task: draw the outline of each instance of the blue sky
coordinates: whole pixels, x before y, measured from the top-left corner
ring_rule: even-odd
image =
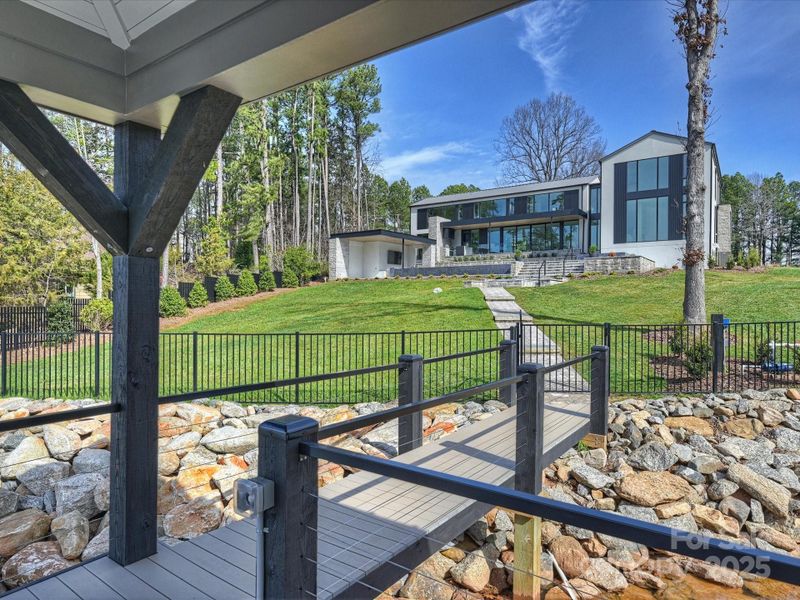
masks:
[[[493,144],[503,118],[523,103],[557,90],[572,95],[599,122],[610,151],[652,129],[683,134],[686,114],[685,67],[680,48],[673,35],[667,0],[541,0],[375,60],[383,83],[382,110],[377,119],[381,128],[373,150],[385,176],[390,180],[405,176],[413,186],[426,184],[435,195],[448,183],[465,182],[487,188],[501,183]],[[800,179],[800,0],[723,0],[729,29],[712,67],[712,119],[707,138],[717,143],[723,173],[783,172],[788,179]]]

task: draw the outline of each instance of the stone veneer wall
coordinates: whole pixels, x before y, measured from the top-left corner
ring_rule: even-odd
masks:
[[[333,280],[348,277],[347,267],[349,256],[349,241],[338,238],[329,238],[329,279]]]
[[[731,206],[726,204],[718,205],[717,212],[717,229],[718,261],[720,265],[725,265],[731,253],[732,247],[732,213]]]
[[[601,256],[599,257],[589,257],[585,259],[584,266],[585,272],[591,272],[608,274],[614,272],[629,272],[642,273],[650,271],[656,267],[655,262],[645,257],[639,256]]]

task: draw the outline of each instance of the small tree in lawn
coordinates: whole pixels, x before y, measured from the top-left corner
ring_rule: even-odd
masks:
[[[110,299],[104,298],[99,299],[95,299],[88,303],[80,312],[80,320],[90,331],[97,332],[106,331],[110,330],[113,323],[113,303]]]
[[[236,290],[236,295],[241,297],[244,296],[250,296],[256,294],[258,290],[252,273],[248,270],[244,270],[241,274],[237,283]]]
[[[282,282],[282,286],[285,288],[295,288],[300,286],[299,281],[297,275],[290,269],[286,269],[283,271]]]
[[[192,308],[199,308],[205,306],[209,303],[208,293],[204,285],[200,281],[193,283],[188,299],[188,306]]]
[[[48,332],[55,335],[51,336],[50,341],[55,344],[69,342],[74,338],[75,332],[73,317],[73,311],[71,303],[68,300],[60,299],[48,305],[47,310],[47,324]]]
[[[226,243],[223,232],[219,224],[218,219],[211,219],[207,225],[203,228],[204,237],[200,244],[198,255],[196,259],[196,267],[198,272],[207,276],[220,276],[225,274],[231,267],[233,262],[229,257]]]
[[[290,248],[285,251],[283,259],[284,269],[284,279],[286,276],[286,272],[291,271],[296,275],[299,284],[303,285],[320,272],[320,267],[318,262],[314,260],[313,255],[304,247],[298,246]]]
[[[704,195],[706,188],[704,181],[705,132],[709,117],[709,102],[712,90],[709,84],[710,64],[715,55],[718,32],[725,22],[719,13],[718,0],[673,0],[673,18],[676,29],[676,35],[684,50],[688,79],[686,86],[688,93],[687,133],[686,214],[685,224],[686,242],[683,260],[685,267],[685,285],[683,311],[684,320],[688,323],[704,323],[706,319],[705,298],[704,205]]]
[[[227,276],[223,275],[217,279],[215,286],[216,301],[224,301],[233,298],[236,294],[236,290]]]
[[[276,286],[275,278],[273,272],[269,270],[262,270],[259,281],[258,285],[259,291],[273,291]]]
[[[176,288],[166,287],[161,290],[159,306],[159,312],[161,317],[171,317],[184,316],[187,312],[187,308],[186,303]]]

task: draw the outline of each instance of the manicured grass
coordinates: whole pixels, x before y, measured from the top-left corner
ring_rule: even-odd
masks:
[[[521,307],[532,315],[536,322],[549,323],[583,323],[652,324],[679,323],[681,319],[684,284],[684,272],[671,271],[662,274],[609,276],[583,280],[579,279],[562,284],[541,288],[510,288]],[[706,273],[707,314],[722,313],[733,321],[747,322],[760,321],[786,321],[800,319],[800,268],[774,268],[764,272],[710,271]]]
[[[454,279],[414,279],[410,280],[381,280],[332,282],[295,290],[251,304],[238,311],[222,313],[198,319],[168,331],[174,332],[231,333],[308,332],[357,332],[418,331],[494,328],[494,324],[479,289],[463,287],[463,281]],[[443,292],[436,294],[432,291],[439,287]]]

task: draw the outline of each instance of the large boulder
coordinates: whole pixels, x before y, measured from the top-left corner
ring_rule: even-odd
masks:
[[[726,534],[732,536],[738,536],[739,532],[739,523],[735,518],[725,515],[718,510],[699,504],[695,504],[692,510],[692,514],[697,524],[717,533]]]
[[[53,462],[45,443],[41,438],[35,437],[25,437],[14,450],[4,456],[2,462],[0,469],[0,476],[3,479],[14,479],[29,470],[37,466],[48,463]]]
[[[13,556],[3,565],[2,574],[4,583],[10,587],[14,587],[26,584],[59,572],[77,564],[76,561],[68,560],[61,555],[58,542],[38,542],[28,545]]]
[[[601,489],[613,485],[614,480],[597,469],[586,464],[582,461],[578,460],[572,466],[572,475],[577,481],[592,489]]]
[[[800,432],[784,427],[777,427],[769,432],[770,436],[775,443],[778,450],[785,452],[800,452]]]
[[[789,507],[791,499],[791,493],[779,484],[772,481],[761,475],[744,465],[733,463],[728,470],[728,477],[740,486],[744,491],[757,500],[768,510],[778,517],[784,519],[789,516]]]
[[[714,435],[713,427],[705,420],[701,418],[692,416],[681,416],[677,417],[669,417],[665,419],[664,424],[671,429],[683,429],[692,433],[705,437],[710,437]]]
[[[584,571],[580,577],[609,592],[618,592],[623,590],[627,587],[628,583],[624,575],[610,564],[604,558],[591,558],[589,568]]]
[[[81,449],[81,439],[79,435],[73,431],[65,427],[58,425],[46,425],[43,429],[43,433],[44,441],[51,456],[59,460],[68,461]]]
[[[452,585],[436,579],[424,574],[412,572],[408,577],[398,593],[399,598],[435,600],[451,600],[454,591]],[[385,594],[380,598],[389,598]]]
[[[25,485],[31,493],[37,496],[43,496],[54,488],[57,482],[62,480],[68,477],[70,472],[70,464],[66,462],[54,461],[39,465],[20,473],[17,478],[19,482]]]
[[[489,557],[484,556],[479,550],[468,554],[465,558],[450,569],[450,574],[453,580],[461,586],[473,592],[480,592],[489,582],[491,571],[494,561],[490,562]]]
[[[212,464],[203,466],[194,467],[180,471],[174,482],[174,491],[181,500],[187,501],[204,496],[213,495],[220,496],[215,490],[211,483],[212,477],[223,468],[222,465]]]
[[[570,536],[563,535],[554,539],[550,544],[549,549],[556,561],[568,578],[580,577],[590,566],[590,558],[578,540]]]
[[[15,492],[4,488],[0,488],[0,518],[4,517],[9,514],[16,512],[19,502],[19,495]]]
[[[716,446],[717,450],[724,455],[732,457],[738,460],[758,461],[767,463],[772,461],[773,447],[766,445],[772,442],[763,443],[736,437],[731,437]]]
[[[723,429],[732,436],[751,440],[755,438],[764,431],[764,424],[756,418],[743,418],[730,420],[723,424]]]
[[[97,533],[86,546],[81,556],[81,560],[84,561],[90,560],[108,552],[109,542],[109,527],[106,526]]]
[[[210,450],[219,454],[243,454],[258,446],[258,435],[256,429],[240,429],[230,426],[225,426],[212,430],[202,438],[200,443]]]
[[[200,404],[190,403],[178,404],[176,411],[178,417],[193,425],[201,425],[208,424],[221,419],[222,415],[220,411],[214,408]]]
[[[55,487],[56,509],[56,514],[60,516],[77,510],[89,520],[101,512],[94,499],[95,488],[107,478],[98,473],[85,473],[70,477],[56,483]]]
[[[90,529],[88,519],[76,510],[53,519],[51,523],[51,531],[58,541],[62,555],[68,559],[76,559],[80,557],[89,540]]]
[[[0,519],[0,557],[10,557],[23,547],[36,540],[45,537],[49,533],[51,520],[47,514],[37,509],[27,509],[10,515]]]
[[[628,464],[638,469],[648,471],[666,471],[677,462],[677,458],[664,443],[658,441],[654,441],[642,445],[631,453],[626,460]]]
[[[192,431],[173,437],[166,445],[163,449],[164,452],[173,452],[180,458],[182,458],[196,447],[199,443],[202,437],[200,433],[195,431]]]
[[[171,537],[183,539],[188,539],[196,537],[219,527],[222,519],[224,507],[222,503],[218,498],[210,497],[199,497],[175,507],[165,515],[163,523],[165,534]]]
[[[73,470],[75,474],[88,473],[108,473],[110,466],[110,451],[104,449],[86,448],[79,452],[73,461]]]
[[[681,500],[691,493],[692,489],[684,479],[668,472],[641,472],[629,475],[617,482],[616,487],[617,493],[623,498],[634,504],[651,507],[670,502]]]

